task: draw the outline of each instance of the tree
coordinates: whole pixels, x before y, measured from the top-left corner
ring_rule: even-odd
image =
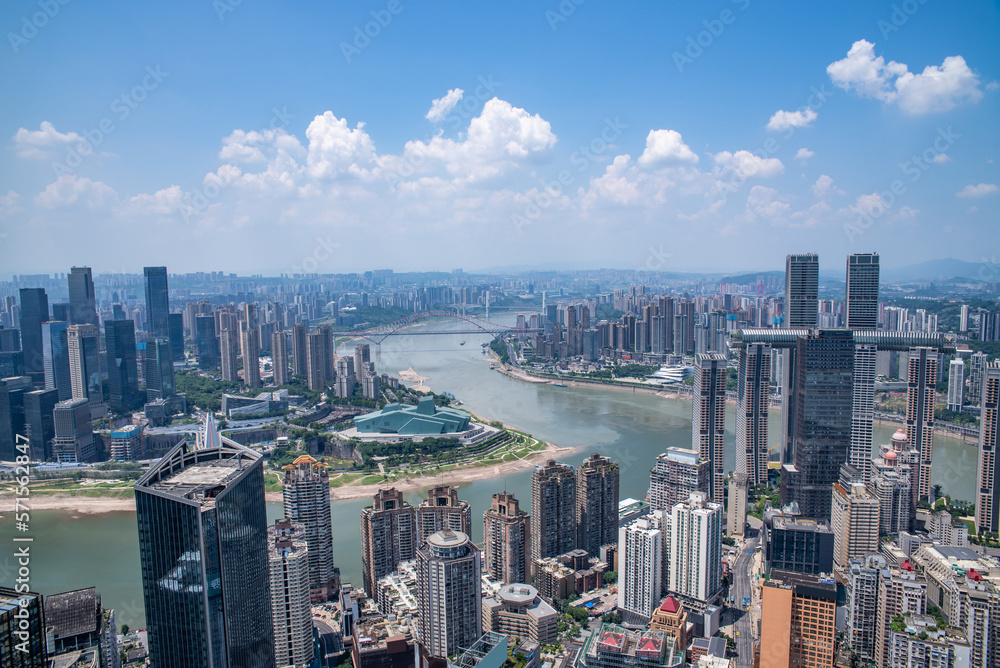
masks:
[[[609,570],[604,573],[604,580],[605,584],[611,584],[617,582],[618,576],[618,572],[613,570]]]
[[[121,627],[121,635],[125,636],[129,634],[130,629],[128,625],[126,624],[122,624]]]

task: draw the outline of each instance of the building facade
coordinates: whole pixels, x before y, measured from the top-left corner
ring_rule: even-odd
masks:
[[[532,558],[537,559],[557,556],[575,549],[577,537],[575,516],[576,512],[576,476],[573,468],[550,459],[546,464],[536,469],[532,477],[532,508],[531,512]]]
[[[464,533],[471,536],[471,506],[465,501],[458,499],[458,489],[451,486],[438,486],[429,490],[427,498],[416,509],[418,544],[427,539],[431,534],[446,530]]]
[[[280,518],[268,530],[268,559],[276,666],[283,667],[306,668],[312,665],[314,658],[313,631],[310,590],[310,564],[305,527]]]
[[[995,363],[986,368],[983,379],[981,393],[979,456],[977,482],[976,525],[977,531],[994,533],[1000,531],[1000,454],[1000,363]]]
[[[654,510],[669,510],[675,505],[689,498],[692,492],[708,492],[711,473],[709,462],[701,458],[698,452],[676,448],[669,448],[666,452],[658,456],[650,477],[650,508]]]
[[[738,384],[737,388],[738,402],[736,413],[737,420],[736,437],[736,472],[746,474],[749,486],[768,483],[768,426],[772,348],[765,344],[756,343],[743,346],[739,351]]]
[[[451,657],[470,647],[482,634],[482,605],[480,551],[465,533],[446,530],[431,535],[416,553],[417,569],[417,595],[419,610],[419,639],[423,650],[428,656],[442,658]]]
[[[692,450],[697,451],[702,459],[709,461],[710,473],[708,496],[713,502],[722,503],[724,498],[725,409],[727,372],[726,356],[721,353],[704,353],[695,355],[695,364],[693,398],[693,413]]]
[[[619,465],[607,458],[594,453],[578,467],[576,474],[576,521],[578,534],[577,547],[586,551],[592,556],[596,556],[602,546],[618,543]]]
[[[291,522],[303,525],[308,548],[309,580],[312,596],[317,600],[328,600],[336,596],[337,576],[334,560],[329,478],[326,466],[308,455],[303,455],[284,467],[282,492],[284,512]]]
[[[511,494],[504,492],[493,495],[491,508],[484,513],[484,551],[486,575],[492,579],[507,584],[528,582],[531,575],[531,533],[530,518],[527,513],[519,509],[519,501]]]
[[[393,488],[379,490],[374,497],[372,506],[365,507],[361,512],[362,564],[365,591],[373,596],[376,582],[383,576],[393,572],[400,562],[414,559],[418,540],[415,509],[403,499],[402,493]]]

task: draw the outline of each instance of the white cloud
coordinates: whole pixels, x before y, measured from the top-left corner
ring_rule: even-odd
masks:
[[[647,136],[645,150],[638,160],[639,165],[645,167],[653,167],[671,163],[685,163],[694,164],[698,162],[699,158],[683,140],[681,134],[674,130],[659,129],[661,130],[651,130]]]
[[[746,212],[751,222],[761,217],[773,223],[780,223],[785,219],[790,209],[790,205],[783,197],[779,196],[777,189],[756,185],[751,188],[746,203]]]
[[[886,63],[883,57],[875,55],[874,44],[863,39],[855,42],[845,58],[830,64],[826,69],[834,84],[848,91],[854,90],[859,97],[876,99],[886,103],[896,103],[905,112],[916,115],[948,110],[966,101],[977,103],[982,97],[979,75],[970,69],[962,56],[947,56],[940,66],[929,65],[919,74],[910,73],[907,65],[893,61]]]
[[[975,206],[971,206],[966,212],[967,215],[973,215],[979,212],[979,208]]]
[[[364,124],[359,122],[353,130],[348,127],[346,119],[337,118],[331,111],[326,111],[323,115],[315,117],[306,130],[306,136],[309,141],[307,161],[309,175],[318,179],[330,178],[342,176],[361,177],[370,176],[370,170],[375,167],[375,148],[370,136],[363,130]]]
[[[956,194],[958,197],[969,198],[982,197],[995,194],[998,190],[998,186],[994,184],[981,183],[977,185],[968,185]]]
[[[432,106],[425,116],[426,119],[436,123],[443,121],[463,97],[464,91],[459,88],[455,88],[448,91],[443,97],[432,100]]]
[[[811,187],[811,190],[814,196],[821,199],[830,193],[839,194],[843,194],[843,191],[840,190],[833,186],[833,180],[830,176],[823,174],[817,180]]]
[[[183,193],[179,186],[173,185],[152,194],[141,194],[130,197],[117,207],[115,213],[119,215],[128,216],[159,215],[160,216],[173,214],[179,211],[185,206]]]
[[[76,132],[59,133],[50,121],[42,121],[39,130],[32,131],[22,127],[18,129],[13,138],[14,144],[18,157],[29,159],[44,159],[52,156],[52,150],[74,144],[84,144],[84,138]]]
[[[807,148],[803,147],[798,150],[795,155],[795,158],[799,160],[806,161],[815,155],[815,153]]]
[[[272,147],[289,152],[300,152],[302,147],[298,139],[279,128],[272,130],[253,131],[235,130],[227,137],[223,139],[223,147],[220,151],[219,158],[228,162],[250,163],[266,161],[266,157],[262,149]]]
[[[40,193],[35,198],[35,202],[43,208],[52,209],[73,206],[80,206],[92,210],[104,209],[111,206],[117,202],[118,197],[115,190],[102,182],[69,174],[63,174],[50,184]]]
[[[792,112],[782,110],[776,111],[768,121],[767,130],[778,131],[790,128],[801,128],[808,127],[818,116],[817,112],[807,107],[801,110]]]
[[[937,153],[932,160],[935,164],[944,164],[949,162],[953,162],[953,159],[945,153]]]
[[[734,153],[723,151],[712,156],[720,170],[720,174],[736,174],[743,178],[750,178],[754,177],[767,178],[784,172],[784,166],[778,158],[762,158],[746,150],[739,150]]]
[[[873,193],[866,195],[862,195],[857,198],[854,205],[849,208],[860,216],[866,214],[875,217],[881,216],[888,208],[885,203],[877,193]]]
[[[0,195],[0,219],[8,217],[23,210],[20,204],[22,198],[20,194],[13,190],[9,190],[5,195]]]
[[[908,206],[903,206],[898,210],[897,217],[900,219],[910,219],[914,218],[919,214],[919,210]]]

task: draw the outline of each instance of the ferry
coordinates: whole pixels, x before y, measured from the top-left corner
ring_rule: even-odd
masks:
[[[560,383],[552,383],[552,386],[555,387],[568,387],[564,384]]]

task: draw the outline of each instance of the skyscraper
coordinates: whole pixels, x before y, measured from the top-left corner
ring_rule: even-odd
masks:
[[[400,562],[413,559],[417,545],[417,532],[414,508],[403,499],[402,493],[393,488],[379,490],[374,497],[372,505],[361,510],[362,564],[365,591],[371,596],[375,591],[375,585],[380,578],[395,571]]]
[[[288,337],[286,332],[282,330],[278,330],[271,334],[271,348],[272,366],[273,374],[272,383],[276,386],[287,384],[289,380]]]
[[[144,474],[135,485],[135,495],[150,661],[159,668],[223,667],[272,668],[276,665],[268,557],[267,527],[262,455],[223,438],[219,447],[196,449],[180,443]]]
[[[818,323],[818,283],[819,261],[817,254],[801,254],[786,256],[785,286],[785,328],[809,328],[816,327]]]
[[[416,509],[418,544],[427,539],[431,534],[446,530],[450,530],[467,534],[471,534],[471,506],[465,501],[459,500],[457,488],[450,486],[438,486],[429,490],[427,497]]]
[[[917,479],[913,490],[915,501],[928,496],[931,488],[931,472],[933,452],[934,422],[934,405],[938,371],[938,356],[936,348],[916,347],[910,349],[907,365],[907,396],[906,429],[907,440],[920,454],[920,460],[917,464]]]
[[[447,530],[432,534],[416,553],[417,595],[419,614],[418,634],[422,652],[429,657],[448,658],[470,647],[482,634],[482,607],[480,551],[465,533]]]
[[[950,361],[949,369],[948,400],[948,410],[956,412],[961,412],[964,403],[965,385],[965,365],[962,359],[957,358]]]
[[[326,466],[304,453],[291,464],[283,467],[284,472],[282,493],[285,513],[289,520],[304,526],[306,540],[309,547],[309,582],[313,597],[319,600],[328,600],[336,594],[336,571],[334,562],[329,477]]]
[[[520,510],[518,500],[511,494],[505,492],[492,495],[492,507],[484,513],[484,545],[486,574],[492,579],[508,584],[513,583],[527,583],[530,577],[531,541],[530,519],[527,513]]]
[[[184,347],[184,332],[183,313],[168,313],[168,339],[170,344],[171,356],[173,362],[185,362]]]
[[[726,356],[720,353],[704,353],[695,356],[695,368],[694,372],[692,450],[699,452],[701,458],[710,462],[709,499],[720,504],[724,498],[725,409],[727,372]]]
[[[137,355],[134,322],[130,320],[113,320],[105,322],[105,332],[109,377],[109,404],[111,409],[119,413],[127,413],[140,407],[144,401],[138,390],[138,376]]]
[[[876,252],[868,254],[851,254],[847,258],[845,311],[846,327],[852,329],[876,329],[878,325],[879,265],[879,256]]]
[[[708,492],[711,474],[708,461],[701,458],[698,452],[676,448],[669,448],[666,452],[658,456],[654,467],[650,475],[649,502],[652,510],[669,510],[678,503],[688,499],[692,491]]]
[[[247,388],[256,388],[261,386],[260,369],[260,348],[259,331],[257,327],[245,322],[240,325],[241,350],[243,359],[243,381]]]
[[[49,321],[42,324],[42,350],[44,370],[44,380],[46,389],[54,389],[58,391],[60,400],[65,400],[72,397],[72,381],[70,371],[70,362],[68,338],[68,324],[64,321]]]
[[[837,482],[841,465],[848,461],[853,403],[854,340],[851,332],[846,330],[820,330],[798,338],[796,349],[795,396],[792,463],[785,464],[782,474],[782,504],[797,502],[803,517],[821,520],[830,518],[832,483]]]
[[[863,482],[852,482],[846,487],[839,482],[833,485],[831,518],[830,522],[834,535],[834,565],[839,572],[845,573],[852,561],[864,559],[870,554],[877,554],[879,550],[879,522],[880,502],[866,490]]]
[[[199,370],[218,368],[220,364],[218,339],[216,335],[214,315],[195,315],[194,320],[194,336],[197,349]]]
[[[614,462],[595,453],[581,463],[576,474],[576,521],[578,534],[577,547],[586,551],[592,556],[598,556],[601,546],[617,544],[618,540],[619,466]]]
[[[306,376],[308,372],[307,335],[308,329],[306,325],[302,323],[295,323],[292,328],[292,352],[293,374],[299,376]]]
[[[222,380],[239,381],[238,370],[238,359],[240,346],[238,330],[232,329],[222,329],[220,336],[221,372]]]
[[[286,519],[278,519],[272,527],[268,527],[268,558],[276,666],[302,667],[311,665],[314,659],[313,630],[309,580],[310,582],[309,553],[304,527],[300,524],[294,524]]]
[[[759,668],[787,668],[792,665],[804,668],[832,668],[834,664],[835,625],[837,596],[836,583],[816,576],[787,571],[775,570],[762,587],[762,618],[768,621],[761,625],[760,655]]]
[[[370,344],[356,344],[354,354],[354,370],[357,382],[362,382],[364,365],[371,361]]]
[[[705,493],[697,492],[691,494],[688,500],[673,506],[667,518],[665,535],[667,570],[666,587],[668,591],[682,598],[695,609],[702,610],[717,598],[721,588],[721,566],[723,506],[710,500]]]
[[[31,377],[33,382],[41,384],[44,380],[44,365],[42,335],[42,323],[49,320],[48,299],[44,288],[21,288],[19,292],[20,312],[20,335],[25,373]]]
[[[70,325],[67,331],[72,394],[73,398],[85,398],[93,405],[103,403],[103,390],[101,380],[99,357],[99,337],[97,328],[92,325]]]
[[[981,390],[979,457],[977,483],[978,495],[976,503],[976,528],[978,532],[994,533],[1000,531],[1000,363],[994,363],[986,367]]]
[[[22,592],[5,586],[0,586],[0,659],[4,668],[48,668],[50,664],[47,657],[46,640],[46,622],[44,614],[43,598],[41,594],[27,591]]]
[[[638,518],[631,523],[620,528],[618,543],[619,577],[618,606],[621,611],[632,617],[632,621],[644,621],[650,619],[659,603],[665,587],[664,572],[666,543],[664,537],[664,511],[654,511],[649,515]]]
[[[326,343],[323,334],[319,332],[307,334],[307,377],[309,390],[320,391],[324,390],[332,379],[326,376]]]
[[[158,337],[169,338],[169,324],[168,320],[169,308],[169,298],[167,272],[166,267],[144,267],[143,271],[144,275],[146,315],[146,331]]]
[[[576,529],[576,479],[573,467],[549,459],[544,465],[536,469],[532,476],[532,507],[531,512],[532,560],[558,556],[575,549],[577,536]]]
[[[95,436],[92,430],[90,404],[86,398],[78,398],[57,403],[53,411],[54,433],[52,444],[52,455],[56,461],[66,463],[79,463],[95,461],[97,451]]]
[[[336,359],[335,382],[336,397],[347,398],[353,395],[355,389],[356,379],[354,371],[354,358],[345,356]],[[324,339],[324,347],[329,346]]]
[[[24,394],[32,389],[31,379],[27,376],[0,379],[0,461],[14,461],[19,454],[24,454],[17,450],[17,445],[24,442],[25,430]],[[32,451],[32,457],[40,457],[42,453]]]
[[[151,400],[161,398],[168,398],[175,395],[175,383],[171,349],[169,339],[157,338],[156,340],[147,344],[145,363],[145,375],[147,398]]]
[[[90,267],[72,267],[70,272],[67,276],[70,308],[69,319],[70,324],[89,324],[99,328],[99,322],[96,307],[96,296]]]
[[[877,360],[877,346],[870,344],[857,344],[855,348],[854,363],[851,432],[848,460],[858,471],[866,482],[869,478],[871,473],[871,460],[875,403],[875,384]]]
[[[58,391],[54,389],[43,389],[23,393],[24,419],[31,449],[32,456],[37,459],[48,460],[51,455],[51,445],[55,436],[54,421],[54,409],[59,400]]]
[[[739,362],[737,394],[738,398],[736,440],[736,472],[745,474],[749,485],[766,484],[768,477],[768,421],[770,402],[770,364],[772,356],[772,348],[766,344],[754,343],[745,345],[739,351]]]

